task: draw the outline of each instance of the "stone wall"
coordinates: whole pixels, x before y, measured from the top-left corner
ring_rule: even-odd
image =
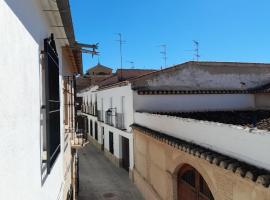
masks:
[[[266,187],[247,178],[243,178],[240,174],[234,173],[232,171],[224,169],[219,166],[212,164],[206,160],[181,150],[175,147],[148,135],[140,130],[134,129],[134,155],[135,163],[133,172],[134,182],[142,193],[145,199],[170,200],[177,200],[177,175],[180,168],[185,164],[191,165],[202,175],[209,187],[213,195],[216,200],[265,200],[270,199],[270,190],[269,186]]]

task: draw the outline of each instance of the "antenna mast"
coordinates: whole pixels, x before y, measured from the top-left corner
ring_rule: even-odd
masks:
[[[199,42],[195,40],[193,40],[195,46],[194,53],[195,58],[196,56],[196,61],[198,62],[200,57],[199,52]]]
[[[164,57],[162,57],[164,60],[164,68],[166,68],[167,64],[167,45],[164,44],[159,46],[163,48],[163,49],[164,50],[159,53]],[[162,65],[161,68],[162,70]]]
[[[123,34],[119,33],[118,32],[119,40],[116,40],[119,42],[120,50],[120,62],[121,66],[120,64],[121,70],[121,81],[122,79],[122,74],[123,62],[122,49],[122,45],[125,44],[126,41],[122,40],[122,35]]]

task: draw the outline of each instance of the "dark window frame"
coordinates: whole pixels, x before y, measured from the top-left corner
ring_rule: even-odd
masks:
[[[201,196],[204,199],[214,200],[214,198],[210,189],[204,178],[202,176],[195,168],[189,165],[184,165],[178,174],[178,186],[179,188],[179,184],[183,184],[183,183],[191,190],[195,193],[196,193],[198,200]]]
[[[90,120],[90,136],[93,136],[93,122],[94,121]]]
[[[114,136],[113,132],[109,131],[109,152],[112,154],[114,154],[114,141],[113,134]]]
[[[45,107],[46,111],[46,148],[47,156],[46,160],[47,168],[47,173],[49,174],[57,158],[60,153],[60,112],[60,94],[59,71],[59,60],[57,52],[53,34],[51,34],[51,37],[44,39],[44,47],[45,69],[45,95],[46,103]]]
[[[94,124],[95,134],[95,138],[98,142],[98,123],[96,122]]]

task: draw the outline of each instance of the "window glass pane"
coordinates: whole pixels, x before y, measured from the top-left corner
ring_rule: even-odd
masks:
[[[209,198],[209,200],[214,200],[214,199],[210,190],[207,184],[203,178],[204,177],[200,176],[200,193],[204,194],[205,196]]]
[[[193,170],[189,170],[187,171],[182,175],[181,179],[193,187],[195,187],[195,171]]]

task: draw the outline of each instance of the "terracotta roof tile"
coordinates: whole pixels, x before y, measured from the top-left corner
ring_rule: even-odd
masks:
[[[133,78],[146,74],[150,73],[156,70],[137,69],[118,69],[115,74],[110,77],[109,77],[102,81],[97,84],[101,87],[103,87],[111,85],[118,83],[122,81],[125,81],[130,79]]]
[[[186,141],[155,131],[139,125],[134,123],[131,128],[138,130],[143,134],[147,135],[174,148],[192,155],[205,160],[212,164],[236,174],[242,177],[242,178],[246,178],[253,182],[255,182],[265,187],[270,187],[270,172],[266,170],[243,162],[227,156],[221,154],[214,151]]]
[[[155,113],[156,114],[157,114],[173,116],[184,118],[188,118],[198,120],[214,122],[227,124],[238,125],[250,128],[257,128],[262,130],[266,130],[270,131],[270,111],[266,110],[258,110],[256,111],[219,111],[197,112],[177,112],[175,113],[171,112],[165,113],[167,112]]]

